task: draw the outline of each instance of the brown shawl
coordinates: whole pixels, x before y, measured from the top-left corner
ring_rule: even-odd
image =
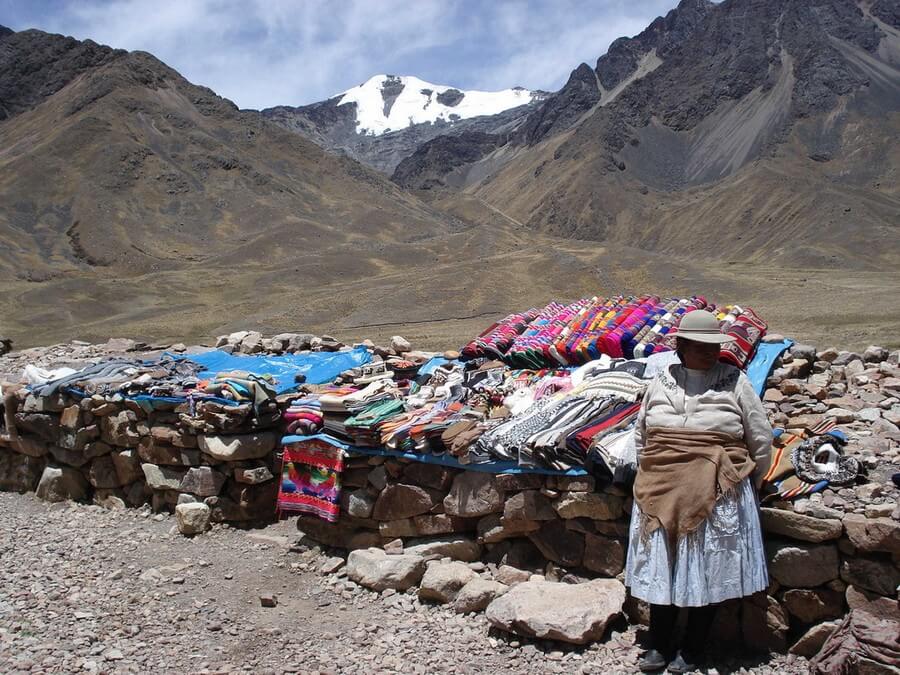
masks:
[[[634,497],[645,519],[645,533],[648,534],[663,527],[672,546],[680,537],[696,529],[711,513],[719,496],[734,488],[754,470],[755,466],[742,439],[736,439],[721,432],[657,427],[648,427],[644,448],[640,451],[639,466],[634,486]]]

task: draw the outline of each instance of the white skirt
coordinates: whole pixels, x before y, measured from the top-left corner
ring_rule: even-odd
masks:
[[[703,606],[750,595],[767,588],[769,584],[758,506],[752,480],[748,477],[730,494],[719,499],[710,515],[697,529],[679,539],[673,560],[664,530],[659,528],[642,540],[641,531],[642,514],[636,502],[633,507],[625,572],[625,581],[633,596],[653,604],[687,607]]]

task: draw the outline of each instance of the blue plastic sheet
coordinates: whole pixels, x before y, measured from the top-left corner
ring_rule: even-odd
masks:
[[[758,395],[762,396],[767,378],[771,372],[775,361],[780,355],[794,344],[793,340],[785,338],[782,342],[766,343],[760,343],[753,358],[747,368],[746,373]]]
[[[465,470],[497,474],[532,474],[574,476],[587,476],[587,471],[578,468],[562,471],[536,467],[522,467],[511,461],[496,461],[481,463],[462,464],[454,457],[450,455],[429,455],[389,450],[382,447],[364,447],[348,445],[327,434],[319,434],[308,436],[289,435],[282,438],[282,445],[287,445],[313,439],[319,439],[341,448],[347,453],[374,456],[396,457],[429,464],[436,464]]]
[[[305,375],[305,383],[320,384],[330,382],[342,372],[368,363],[371,359],[371,355],[364,347],[352,350],[343,352],[314,352],[307,354],[289,354],[278,356],[236,355],[217,350],[181,357],[205,367],[198,377],[205,378],[215,377],[218,373],[238,370],[260,375],[271,375],[276,381],[275,390],[279,394],[294,390],[298,385],[296,375]]]

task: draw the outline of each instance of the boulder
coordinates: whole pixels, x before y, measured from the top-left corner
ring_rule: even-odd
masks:
[[[189,493],[199,497],[207,497],[219,494],[226,480],[225,475],[209,466],[202,466],[189,469],[183,476],[179,489],[182,492]]]
[[[524,583],[530,579],[531,573],[527,571],[508,565],[500,565],[495,575],[496,580],[507,586],[511,586],[520,583]]]
[[[428,464],[421,462],[415,462],[405,467],[403,474],[403,482],[415,484],[436,490],[445,491],[449,488],[453,480],[455,473],[453,469],[444,466],[433,464]]]
[[[532,542],[547,559],[567,567],[576,567],[581,565],[584,553],[585,545],[584,535],[564,528],[558,521],[545,521],[539,531],[527,535]],[[576,494],[586,494],[584,493],[572,493]]]
[[[549,499],[536,490],[527,490],[514,494],[505,501],[503,512],[503,524],[513,521],[539,521],[556,519],[557,515]]]
[[[421,556],[412,554],[388,555],[381,549],[371,548],[367,549],[351,551],[348,557],[346,570],[349,579],[363,586],[378,591],[390,588],[401,592],[418,584],[425,572],[425,559]]]
[[[496,513],[482,517],[477,524],[477,532],[479,541],[487,544],[496,543],[510,538],[517,537],[539,530],[541,526],[541,521],[515,520],[508,521]]]
[[[826,641],[833,633],[840,623],[839,621],[830,621],[813,626],[800,637],[789,650],[790,653],[808,658],[815,656],[819,652]]]
[[[781,652],[785,651],[787,644],[787,633],[789,626],[789,618],[783,607],[773,598],[762,593],[744,599],[742,603],[741,622],[742,633],[746,646],[762,651],[771,650]]]
[[[544,477],[539,474],[499,474],[495,476],[495,482],[497,486],[501,491],[510,492],[515,492],[523,490],[539,490],[544,484]]]
[[[465,563],[453,561],[446,563],[435,562],[428,565],[421,582],[418,594],[419,599],[434,600],[441,603],[446,603],[454,600],[462,587],[478,575]]]
[[[50,502],[59,502],[68,500],[81,501],[87,498],[89,490],[89,484],[80,471],[66,466],[47,466],[43,471],[35,492],[37,497]]]
[[[851,543],[859,550],[865,552],[885,552],[900,555],[900,523],[889,517],[868,518],[857,514],[849,514],[844,517],[843,524]]]
[[[141,467],[148,485],[155,490],[179,490],[186,471],[187,470],[154,465],[149,463],[142,463]]]
[[[591,534],[585,534],[585,547],[582,565],[587,569],[609,577],[617,577],[624,569],[626,552],[624,544],[619,540]]]
[[[141,469],[141,463],[136,450],[132,449],[126,449],[128,450],[114,451],[110,453],[110,457],[116,470],[116,472],[122,485],[129,484],[144,478],[143,472]]]
[[[94,488],[103,489],[112,489],[120,487],[126,484],[122,481],[117,472],[115,464],[109,454],[96,458],[91,461],[87,474],[88,481]]]
[[[234,480],[240,483],[251,485],[257,485],[273,479],[274,477],[269,467],[265,466],[250,468],[235,468],[233,474]]]
[[[617,580],[593,580],[582,584],[567,584],[543,581],[530,581],[517,585],[489,604],[486,610],[486,618],[496,628],[528,637],[557,640],[577,644],[584,644],[601,639],[609,622],[621,613],[625,598],[625,587]]]
[[[258,432],[258,433],[239,435],[207,435],[199,437],[199,446],[201,450],[217,460],[229,462],[263,458],[270,454],[274,449],[279,439],[278,435],[273,432]]]
[[[351,492],[347,493],[346,502],[346,512],[351,516],[358,518],[371,518],[376,499],[368,493],[365,489],[358,489]]]
[[[101,436],[104,441],[113,446],[126,447],[132,447],[137,445],[141,438],[136,426],[137,418],[136,414],[130,410],[123,410],[118,413],[102,417],[100,424]]]
[[[900,583],[900,570],[890,561],[855,557],[844,559],[840,572],[841,579],[847,583],[873,592],[883,596],[889,596],[896,597],[897,588]]]
[[[465,613],[483,611],[492,601],[506,592],[508,587],[496,581],[474,577],[459,590],[451,606],[453,610],[459,613]]]
[[[405,552],[426,557],[434,555],[438,555],[465,562],[473,562],[479,560],[483,548],[471,538],[461,535],[446,536],[424,539],[410,539],[405,546]]]
[[[394,483],[386,486],[377,497],[372,513],[372,517],[377,520],[398,520],[428,513],[436,506],[441,503],[441,495],[435,491],[418,486],[401,483]]]
[[[5,450],[0,447],[0,490],[23,493],[34,491],[42,475],[45,465],[45,459],[41,457],[35,457]]]
[[[183,448],[198,448],[198,440],[196,435],[187,432],[186,430],[166,425],[155,425],[150,427],[150,436],[156,442],[165,445],[172,445]]]
[[[784,586],[798,588],[815,587],[826,583],[838,577],[839,569],[838,549],[833,545],[819,544],[798,544],[775,541],[769,541],[766,546],[769,563],[769,571],[772,577]]]
[[[48,454],[48,447],[47,443],[34,436],[20,436],[13,442],[12,447],[16,452],[33,457],[42,457]]]
[[[764,531],[803,541],[818,543],[838,538],[842,535],[843,527],[840,520],[822,519],[782,509],[760,508],[761,522]]]
[[[210,507],[203,503],[182,503],[175,506],[175,513],[178,529],[181,534],[190,536],[202,533],[209,527],[211,514]]]
[[[890,352],[884,347],[873,345],[869,345],[863,353],[863,360],[867,363],[880,363],[887,360]]]
[[[860,610],[881,618],[900,621],[900,609],[896,599],[882,596],[872,592],[849,585],[845,591],[845,599],[850,610]]]
[[[56,462],[74,467],[80,467],[85,465],[89,460],[83,452],[69,449],[54,445],[49,445],[49,453]]]
[[[444,507],[447,514],[462,517],[478,517],[503,510],[503,494],[497,486],[493,475],[485,472],[471,471],[464,471],[455,477],[449,493],[443,500]]]
[[[176,466],[196,466],[200,464],[200,451],[195,449],[189,449],[172,445],[167,445],[151,437],[143,437],[138,445],[138,452],[141,459],[145,462],[161,465]]]
[[[843,614],[844,602],[844,594],[837,591],[825,589],[792,589],[785,592],[782,603],[789,613],[805,623],[815,623],[825,620],[838,618]]]
[[[555,501],[553,505],[560,517],[566,519],[582,517],[598,520],[614,520],[620,518],[623,514],[624,498],[614,495],[602,493],[578,492],[568,492],[563,494]]]
[[[398,335],[396,335],[391,337],[390,342],[390,347],[396,354],[402,354],[411,351],[411,345],[409,341],[403,337]]]
[[[427,514],[405,519],[379,522],[378,529],[383,537],[409,537],[438,535],[464,531],[471,529],[469,521],[444,514]]]

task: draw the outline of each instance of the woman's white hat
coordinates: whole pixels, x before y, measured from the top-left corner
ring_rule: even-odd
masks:
[[[709,343],[724,343],[734,341],[734,337],[722,333],[719,329],[719,323],[713,314],[704,310],[696,310],[688,313],[683,316],[675,334],[676,337],[698,342]]]

